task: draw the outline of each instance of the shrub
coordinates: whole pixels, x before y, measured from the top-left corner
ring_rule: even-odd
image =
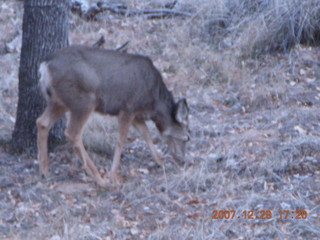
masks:
[[[206,28],[214,44],[219,43],[228,37],[236,41],[236,47],[240,47],[243,55],[247,55],[255,57],[265,53],[282,52],[290,50],[296,44],[320,45],[320,6],[317,0],[251,0],[247,1],[241,0],[224,0],[223,8],[223,12],[212,11],[210,12],[211,16],[208,18]]]

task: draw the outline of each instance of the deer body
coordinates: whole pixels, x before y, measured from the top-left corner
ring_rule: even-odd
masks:
[[[82,161],[86,172],[94,178],[99,185],[106,186],[106,180],[101,177],[85,149],[82,142],[82,130],[91,113],[95,111],[100,113],[118,116],[119,128],[119,137],[114,156],[110,177],[113,182],[118,181],[117,172],[120,162],[121,151],[124,145],[130,125],[134,125],[148,143],[152,154],[158,164],[162,165],[162,161],[152,142],[148,129],[144,121],[149,119],[153,120],[161,133],[166,137],[174,155],[184,155],[184,144],[188,139],[187,119],[188,115],[188,109],[185,99],[175,103],[172,94],[167,89],[158,70],[154,66],[151,60],[146,57],[97,48],[78,46],[72,46],[58,51],[47,58],[40,66],[40,85],[47,102],[47,106],[44,112],[37,120],[38,136],[38,156],[40,164],[40,171],[43,176],[48,176],[47,149],[47,142],[48,132],[52,125],[57,120],[66,112],[70,112],[70,118],[65,133],[73,145],[75,151]]]

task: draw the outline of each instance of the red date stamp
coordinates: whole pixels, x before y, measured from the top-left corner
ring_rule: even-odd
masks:
[[[249,211],[245,211],[223,210],[215,210],[213,211],[212,212],[212,219],[263,219],[267,219],[278,218],[283,220],[288,219],[306,219],[308,218],[308,214],[306,210],[296,210],[292,211],[286,210],[282,210],[275,213],[270,210]]]

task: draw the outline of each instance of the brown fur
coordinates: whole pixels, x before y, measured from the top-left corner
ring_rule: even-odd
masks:
[[[79,46],[72,46],[58,51],[47,58],[40,66],[39,71],[41,75],[40,82],[41,88],[47,101],[47,107],[44,112],[37,120],[38,132],[38,146],[41,175],[48,176],[47,149],[47,142],[48,132],[54,122],[60,118],[65,112],[70,112],[70,119],[65,133],[73,145],[75,151],[81,160],[87,173],[94,178],[99,185],[106,186],[106,180],[101,177],[85,149],[82,142],[82,131],[85,123],[93,111],[105,114],[118,116],[119,126],[119,139],[115,152],[110,176],[113,183],[118,181],[117,173],[120,162],[121,151],[124,145],[130,125],[134,125],[147,142],[156,161],[159,165],[163,164],[161,159],[154,146],[147,127],[144,121],[149,119],[153,120],[161,133],[167,138],[170,148],[174,150],[173,155],[183,159],[184,153],[184,145],[189,138],[187,122],[188,114],[188,109],[185,99],[175,103],[172,95],[166,87],[159,72],[154,66],[151,60],[147,57],[108,50]]]

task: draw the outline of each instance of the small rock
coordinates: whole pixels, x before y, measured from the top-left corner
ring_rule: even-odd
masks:
[[[51,240],[61,240],[61,239],[58,235],[54,235],[54,236],[49,239]]]
[[[149,174],[149,170],[144,168],[139,168],[137,171],[140,173],[145,174],[145,175]]]
[[[306,135],[306,133],[307,133],[305,129],[301,128],[303,127],[296,125],[298,126],[294,126],[294,130],[295,130],[300,134]]]
[[[285,202],[283,202],[279,205],[281,205],[282,209],[287,210],[287,209],[291,209],[292,208],[291,205]]]
[[[148,168],[154,168],[158,167],[158,164],[154,161],[149,161],[147,164]]]
[[[22,38],[21,34],[20,34],[9,43],[6,46],[6,48],[9,54],[10,53],[18,52],[19,49],[21,45]]]
[[[304,76],[306,73],[307,72],[303,69],[300,69],[300,75]]]
[[[140,233],[139,229],[135,228],[133,228],[130,230],[132,235],[136,235]]]

